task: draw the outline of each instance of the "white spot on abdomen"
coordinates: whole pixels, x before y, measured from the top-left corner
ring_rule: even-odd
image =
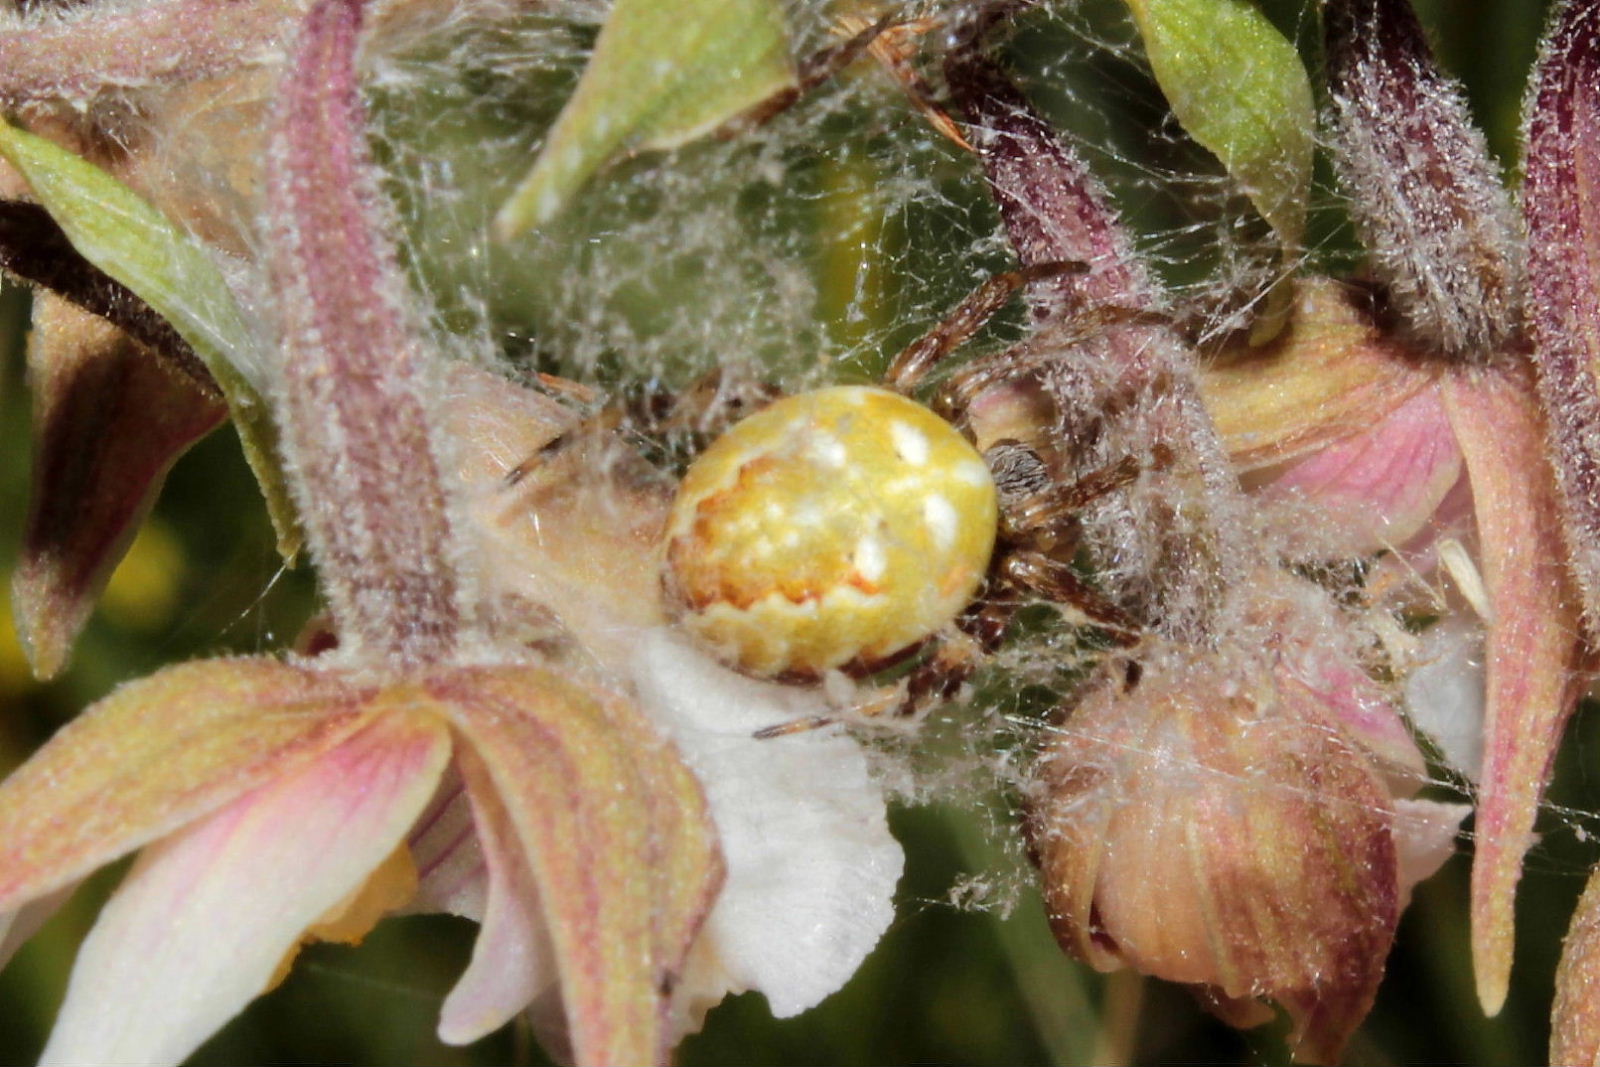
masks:
[[[853,554],[852,563],[857,573],[866,581],[875,583],[881,579],[886,570],[886,557],[884,547],[878,537],[869,534],[864,536],[858,541]]]
[[[944,495],[932,492],[923,501],[923,516],[936,544],[941,551],[947,551],[954,542],[958,525],[958,517],[954,508]]]
[[[929,444],[927,438],[919,429],[903,421],[892,421],[889,426],[894,448],[901,459],[910,464],[920,466],[927,461],[929,453]]]

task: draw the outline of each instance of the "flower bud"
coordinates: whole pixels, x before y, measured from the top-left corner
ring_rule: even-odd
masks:
[[[1367,754],[1333,719],[1315,691],[1279,678],[1273,662],[1242,642],[1215,652],[1152,643],[1106,665],[1086,699],[1073,711],[1038,763],[1027,820],[1054,931],[1065,950],[1104,972],[1130,965],[1140,972],[1193,986],[1210,1007],[1235,1025],[1263,1022],[1261,1000],[1274,1001],[1290,1014],[1297,1059],[1332,1062],[1372,1003],[1394,932],[1402,897],[1391,794]]]

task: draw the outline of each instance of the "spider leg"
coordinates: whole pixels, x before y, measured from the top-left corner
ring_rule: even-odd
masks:
[[[942,20],[930,16],[909,20],[890,27],[882,32],[868,47],[871,54],[899,85],[902,91],[935,130],[968,153],[976,151],[960,131],[959,125],[939,101],[933,88],[913,65],[915,46],[908,40],[942,28]],[[868,19],[853,15],[844,15],[837,20],[839,32],[853,34],[869,26]]]
[[[1088,271],[1089,265],[1080,261],[1037,264],[994,275],[967,297],[942,321],[902,351],[891,364],[885,375],[885,386],[901,392],[909,392],[917,387],[930,370],[968,340],[1024,286],[1033,282]]]
[[[1072,606],[1098,626],[1108,631],[1115,644],[1126,647],[1136,644],[1140,636],[1140,628],[1137,621],[1088,583],[1068,564],[1036,550],[1020,549],[1008,556],[1001,567],[1002,576],[1016,587],[1036,594],[1051,601]]]
[[[1027,497],[1005,515],[1009,532],[1026,536],[1034,532],[1060,526],[1070,519],[1083,507],[1136,481],[1142,467],[1136,457],[1128,456],[1113,464],[1090,473],[1068,484],[1055,486]]]
[[[931,653],[895,685],[886,687],[844,713],[810,716],[773,725],[754,732],[753,738],[765,740],[807,732],[849,720],[890,717],[901,719],[914,717],[931,704],[953,697],[977,669],[983,655],[998,646],[1013,613],[1012,605],[987,604],[969,610],[956,624],[955,630],[933,641]]]
[[[840,721],[838,717],[830,715],[816,715],[783,722],[754,731],[750,737],[759,740],[768,740],[812,731],[836,724]]]
[[[896,26],[896,16],[886,15],[840,43],[821,50],[800,61],[797,66],[797,76],[795,84],[774,94],[748,110],[718,131],[718,136],[734,136],[746,129],[766,123],[792,106],[816,88],[835,76],[854,61],[877,41],[879,37]]]

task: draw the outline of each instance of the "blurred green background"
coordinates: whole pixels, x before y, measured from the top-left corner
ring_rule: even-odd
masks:
[[[951,888],[971,875],[1015,887],[1024,873],[994,828],[1005,824],[1003,797],[987,812],[956,804],[897,808],[893,824],[910,857],[893,929],[849,986],[804,1017],[775,1022],[755,994],[728,1000],[679,1051],[681,1063],[1277,1063],[1286,1060],[1281,1025],[1239,1035],[1208,1019],[1182,991],[1122,975],[1104,979],[1066,960],[1055,950],[1031,890],[1006,915],[952,905]],[[122,681],[189,657],[283,647],[312,609],[307,573],[281,573],[258,498],[229,431],[205,441],[180,463],[62,678],[44,685],[30,679],[7,618],[0,622],[0,767],[14,766],[79,709]],[[1499,1019],[1483,1021],[1474,1000],[1467,956],[1464,855],[1416,892],[1373,1015],[1350,1049],[1348,1063],[1525,1064],[1543,1059],[1553,969],[1568,914],[1596,853],[1588,835],[1600,808],[1595,715],[1581,712],[1571,728],[1519,901],[1519,951],[1510,1001]],[[880,232],[866,203],[884,173],[872,149],[831,151],[824,144],[803,161],[785,156],[785,173],[805,191],[788,208],[750,187],[736,194],[811,271],[808,344],[841,354],[828,367],[790,367],[786,374],[860,376],[966,291],[971,278],[1005,264],[1004,249],[973,239],[992,224],[979,181],[942,147],[919,147],[947,171],[930,235],[918,231],[914,205]],[[467,1049],[441,1046],[433,1036],[439,1002],[466,961],[475,927],[450,918],[416,917],[385,922],[360,948],[313,946],[284,985],[260,999],[198,1053],[194,1063],[542,1063],[528,1032],[515,1026]],[[575,264],[571,244],[517,250],[484,268],[447,233],[432,233],[413,179],[400,189],[419,273],[439,294],[441,319],[483,319],[524,358],[626,379],[633,368],[612,366],[614,340],[562,362],[594,335],[565,337],[546,317],[580,321],[572,308],[605,306],[582,286],[529,279],[534,269],[608,277],[606,263]],[[1527,0],[1433,0],[1419,5],[1446,66],[1467,83],[1473,107],[1509,173],[1514,168],[1521,93],[1545,11]],[[78,944],[122,868],[101,873],[0,975],[0,1063],[31,1062],[43,1045]],[[1160,100],[1142,72],[1110,53],[1075,70],[1086,85],[1037,95],[1056,120],[1117,144],[1114,163],[1135,170],[1171,142],[1142,146],[1120,128],[1160,118]],[[29,297],[8,285],[0,302],[0,561],[15,558],[28,482],[28,398],[20,359]],[[453,148],[466,168],[474,130],[391,106],[387,145],[397,172]],[[606,298],[627,301],[632,337],[673,336],[676,311],[650,303],[676,287],[661,283]],[[1047,24],[1016,41],[1013,58],[1022,71],[1056,71],[1059,29]],[[1314,14],[1296,2],[1271,6],[1279,25],[1305,42],[1314,37]],[[980,250],[973,261],[952,263],[937,256],[940,225]],[[475,217],[471,196],[493,199],[509,176],[486,174],[445,228]],[[1129,206],[1152,235],[1177,229],[1166,206]],[[549,105],[536,103],[483,121],[548,121]],[[847,108],[810,128],[843,140],[853,119]],[[1101,77],[1118,87],[1079,115],[1072,111]],[[488,310],[450,297],[488,279]],[[673,353],[665,344],[648,367],[672,377]],[[625,168],[604,180],[620,186],[655,176]],[[714,350],[685,358],[691,369],[725,357]],[[792,337],[771,361],[780,368],[797,343]],[[1116,16],[1082,16],[1117,33]],[[547,90],[570,81],[570,71],[551,75]]]

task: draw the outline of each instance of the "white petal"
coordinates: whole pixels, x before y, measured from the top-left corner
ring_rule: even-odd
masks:
[[[414,720],[388,715],[293,776],[255,790],[212,816],[146,849],[102,913],[80,951],[63,1008],[41,1061],[46,1064],[118,1063],[133,1064],[178,1063],[265,987],[280,963],[308,927],[362,884],[367,875],[395,849],[432,795],[449,754],[448,734],[441,728],[420,730]]]
[[[469,966],[445,1000],[438,1030],[442,1042],[464,1045],[493,1032],[530,1004],[539,994],[554,985],[557,975],[553,950],[543,918],[537,888],[515,834],[485,775],[480,787],[476,780],[471,791],[472,811],[487,872],[487,900],[485,913]]]
[[[485,914],[488,879],[485,861],[474,826],[472,807],[459,774],[452,768],[441,781],[437,793],[412,830],[408,842],[417,870],[419,882],[417,895],[405,911],[409,913],[447,913],[482,922]]]
[[[768,740],[752,739],[754,730],[829,710],[816,691],[755,681],[719,666],[665,628],[642,634],[634,666],[635,683],[644,707],[669,731],[706,790],[728,868],[727,883],[692,951],[682,987],[692,1016],[729,993],[753,988],[766,994],[775,1016],[787,1017],[808,1009],[846,983],[893,919],[893,893],[903,867],[903,852],[888,830],[882,793],[857,742],[836,730],[811,731]]]
[[[1422,633],[1414,667],[1405,678],[1405,696],[1408,715],[1414,727],[1431,737],[1448,764],[1476,783],[1483,763],[1483,726],[1485,711],[1484,633],[1480,625],[1458,618],[1448,618]]]

